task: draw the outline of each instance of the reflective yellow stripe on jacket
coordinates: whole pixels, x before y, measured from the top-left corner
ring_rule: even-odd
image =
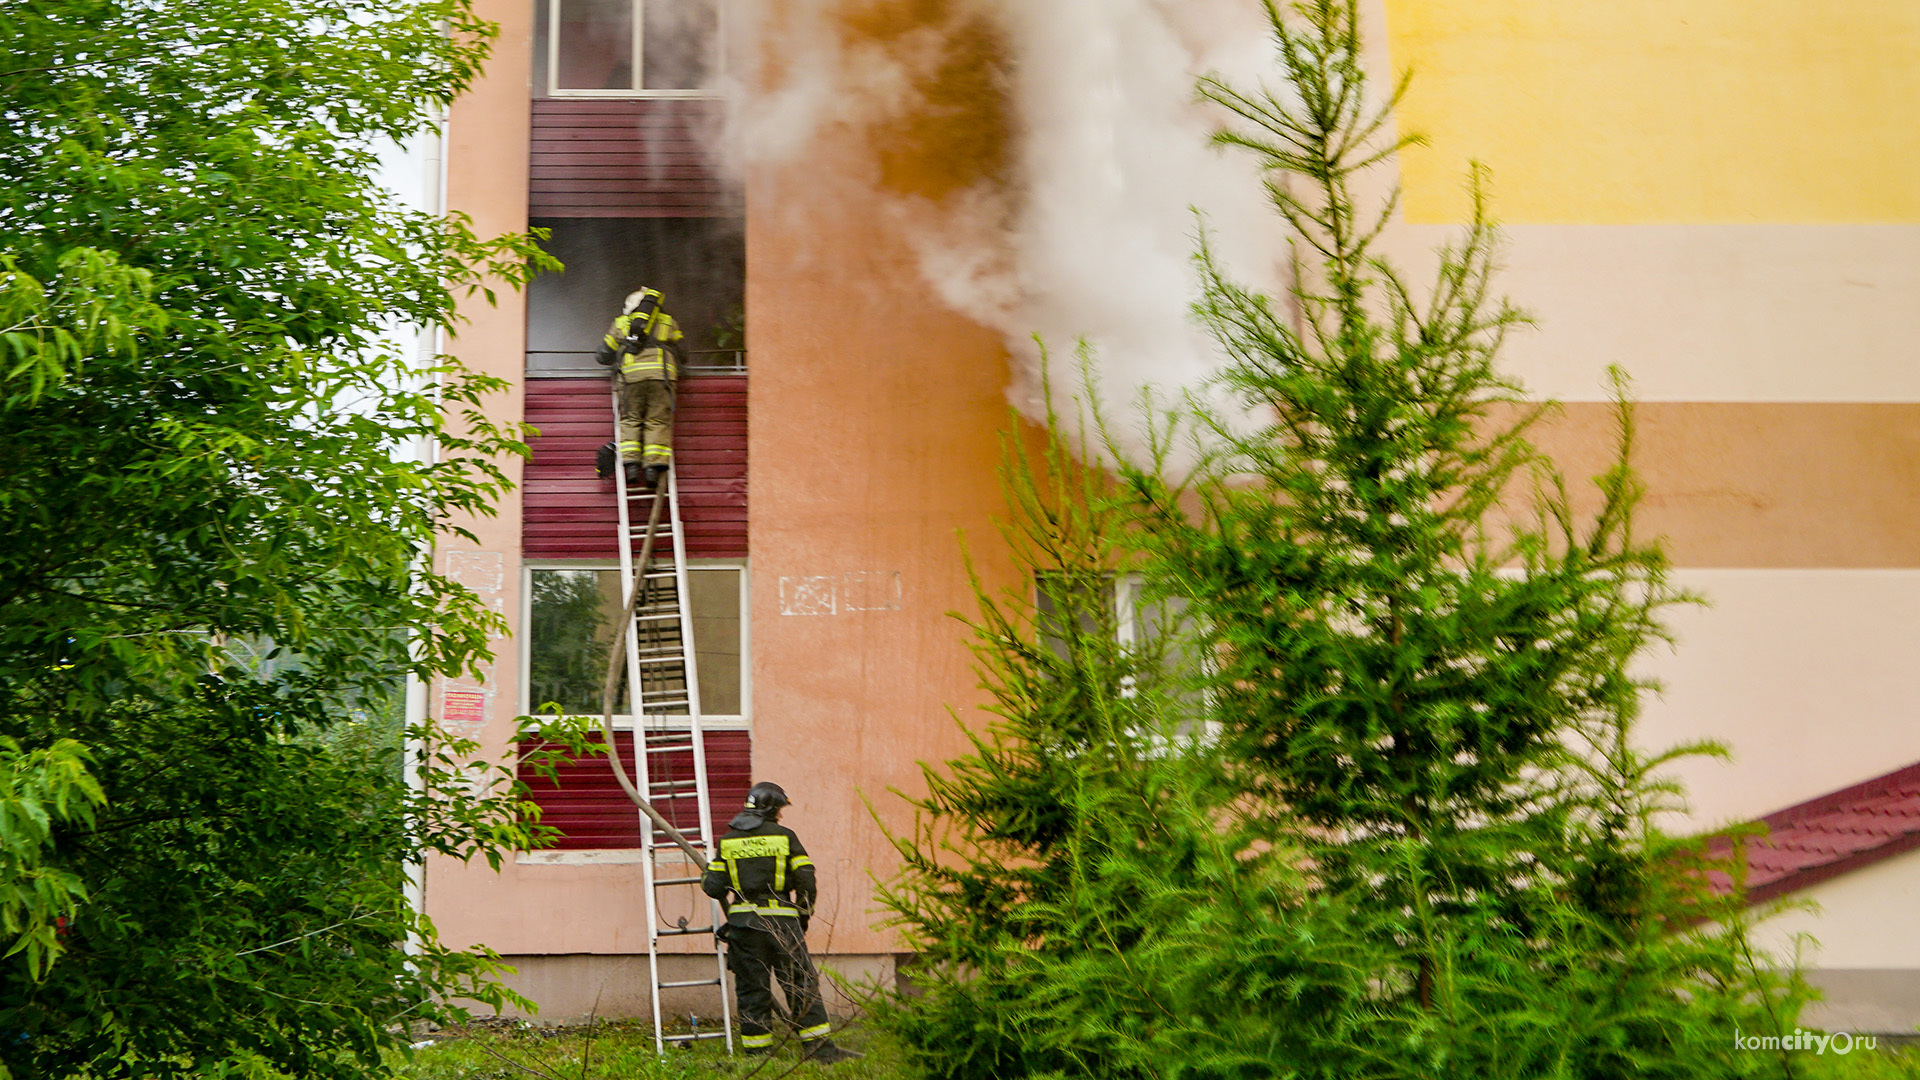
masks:
[[[738,900],[729,906],[729,913],[741,913],[754,912],[764,916],[771,916],[775,915],[797,917],[800,913],[798,909],[787,905],[776,899],[771,899],[763,903],[758,904]]]
[[[656,345],[634,353],[623,353],[620,371],[627,375],[655,375],[670,380],[677,379],[677,371],[671,354],[663,347]],[[628,314],[616,317],[611,331],[604,339],[605,346],[612,350],[622,350],[630,334],[645,332],[643,328],[634,328],[635,315]],[[663,312],[656,312],[651,323],[653,340],[659,342],[680,341],[684,335],[673,318]]]
[[[718,862],[724,865],[734,892],[743,897],[747,894],[741,883],[739,862],[743,859],[773,858],[773,892],[785,892],[788,867],[814,865],[808,856],[792,857],[789,838],[785,834],[721,838]],[[756,912],[761,915],[799,916],[799,910],[775,898],[770,897],[757,903],[743,899],[732,904],[729,909],[730,913]]]
[[[665,348],[647,348],[638,354],[627,354],[622,362],[621,370],[624,375],[656,375],[671,380],[677,378],[677,370]]]

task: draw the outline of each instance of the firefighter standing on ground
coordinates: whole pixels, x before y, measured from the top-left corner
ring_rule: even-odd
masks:
[[[750,788],[745,808],[732,819],[718,846],[718,856],[709,863],[700,883],[708,895],[728,906],[727,922],[719,934],[728,944],[728,968],[734,975],[744,1050],[761,1054],[773,1049],[774,1001],[771,982],[777,977],[807,1057],[828,1064],[860,1056],[833,1045],[819,987],[819,976],[808,954],[804,936],[817,892],[814,864],[794,832],[778,823],[779,812],[791,802],[779,785],[763,782]]]
[[[612,367],[620,401],[617,451],[628,485],[653,489],[669,468],[672,455],[672,428],[678,365],[681,356],[683,335],[672,317],[664,311],[662,292],[644,287],[628,295],[597,352],[596,359],[602,365]]]

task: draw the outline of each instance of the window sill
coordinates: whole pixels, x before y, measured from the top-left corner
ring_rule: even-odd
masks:
[[[702,732],[723,731],[750,731],[753,725],[747,718],[739,716],[725,716],[703,715],[701,719]],[[650,716],[646,718],[645,730],[652,732],[689,730],[691,725],[684,713],[665,716]],[[615,731],[631,731],[635,729],[633,717],[624,715],[614,715],[611,724]],[[601,717],[597,715],[563,717],[568,720],[589,722],[593,731],[598,731]],[[551,714],[538,714],[534,719],[552,719]]]
[[[706,100],[723,100],[728,96],[726,91],[717,89],[643,90],[571,90],[556,89],[540,95],[536,99],[664,100],[685,99]]]
[[[516,853],[514,864],[524,866],[585,866],[608,865],[640,865],[644,859],[640,848],[620,848],[616,849],[588,849],[525,851]],[[656,867],[663,867],[689,864],[685,854],[676,847],[668,845],[659,850],[655,862]]]

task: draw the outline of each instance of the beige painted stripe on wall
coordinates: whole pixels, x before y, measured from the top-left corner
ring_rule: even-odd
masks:
[[[1856,226],[1535,226],[1507,226],[1497,288],[1536,318],[1537,326],[1514,334],[1503,353],[1503,365],[1539,397],[1573,401],[1605,400],[1609,364],[1628,370],[1638,399],[1650,401],[1787,401],[1868,402],[1920,401],[1920,226],[1882,225]],[[1416,282],[1430,280],[1436,248],[1460,235],[1459,227],[1401,225],[1382,237],[1382,250]]]
[[[1638,524],[1642,535],[1665,535],[1676,566],[1737,568],[1920,568],[1920,404],[1677,402],[1647,402],[1637,406],[1638,438],[1635,461],[1649,489]],[[1535,440],[1570,478],[1582,481],[1606,468],[1612,451],[1615,421],[1611,405],[1572,402],[1536,431]],[[1592,502],[1583,482],[1580,498]]]
[[[1920,1010],[1920,988],[1914,985],[1920,974],[1920,914],[1912,899],[1920,894],[1920,852],[1912,852],[1859,869],[1805,890],[1798,898],[1812,901],[1818,909],[1791,908],[1759,923],[1756,944],[1782,956],[1792,956],[1796,943],[1802,947],[1802,959],[1809,968],[1836,968],[1868,972],[1904,969],[1909,990],[1904,1003],[1909,1014]],[[1832,1026],[1828,1030],[1905,1030],[1913,1025],[1907,1022],[1874,1027],[1859,1023]],[[1796,942],[1797,936],[1805,934],[1811,940]]]
[[[1920,724],[1914,723],[1914,703],[1920,696],[1920,572],[1908,570],[1725,570],[1681,568],[1673,576],[1678,585],[1707,597],[1709,605],[1670,609],[1666,615],[1678,648],[1650,650],[1635,666],[1665,684],[1663,693],[1647,699],[1636,742],[1657,749],[1690,740],[1716,739],[1731,747],[1732,762],[1687,758],[1674,771],[1685,784],[1696,825],[1748,820],[1920,760]]]

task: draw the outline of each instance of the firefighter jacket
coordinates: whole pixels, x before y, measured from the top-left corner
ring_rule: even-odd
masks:
[[[684,335],[673,318],[664,312],[657,312],[642,326],[640,313],[628,313],[615,318],[596,353],[596,361],[604,366],[613,367],[617,358],[619,362],[615,374],[617,381],[628,382],[649,379],[672,381],[677,380],[677,362],[683,349],[682,340]],[[636,348],[636,338],[642,343]]]
[[[817,889],[814,865],[794,832],[776,823],[763,821],[743,829],[748,822],[736,818],[732,828],[720,839],[718,854],[708,865],[701,882],[704,893],[728,906],[728,925],[775,930],[775,920],[801,919],[812,914]]]

